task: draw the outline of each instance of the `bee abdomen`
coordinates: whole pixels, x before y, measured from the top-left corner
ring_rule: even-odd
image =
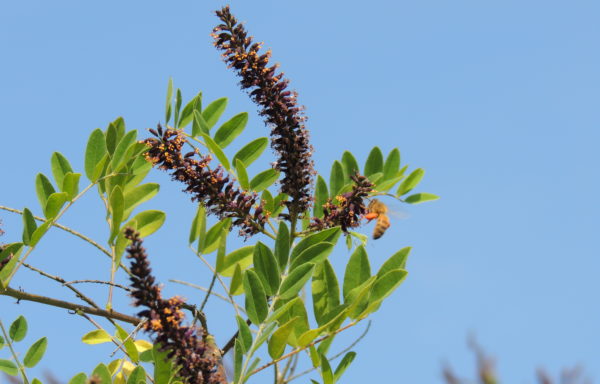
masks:
[[[388,217],[384,214],[380,214],[377,221],[373,234],[373,239],[379,239],[391,225]]]

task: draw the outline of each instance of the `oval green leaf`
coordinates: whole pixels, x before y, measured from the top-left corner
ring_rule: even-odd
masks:
[[[333,250],[335,244],[327,242],[320,242],[309,247],[303,251],[295,258],[293,260],[290,267],[290,272],[302,265],[306,263],[311,263],[316,264],[324,261]]]
[[[25,317],[21,315],[10,325],[9,331],[9,335],[10,339],[16,342],[23,340],[27,333],[28,327]]]
[[[101,129],[97,128],[91,134],[88,140],[86,148],[84,165],[86,176],[92,181],[96,181],[95,174],[96,167],[105,155],[107,151],[105,136]]]
[[[256,192],[260,192],[271,186],[279,177],[280,172],[274,169],[268,169],[258,174],[251,180],[250,184],[250,188]]]
[[[24,358],[23,363],[26,367],[31,368],[35,366],[42,358],[46,350],[47,346],[47,337],[43,337],[37,341],[28,349]]]
[[[291,332],[294,331],[295,323],[300,317],[295,317],[290,320],[278,328],[272,335],[268,343],[268,352],[272,359],[276,359],[280,357],[283,353],[287,344],[287,341]]]
[[[50,195],[48,199],[44,208],[44,215],[48,220],[53,219],[58,215],[61,209],[68,199],[67,193],[63,192],[58,192]]]
[[[87,376],[86,374],[82,372],[83,373],[79,373],[74,376],[69,380],[68,384],[86,384],[87,380]]]
[[[392,270],[397,269],[405,269],[407,259],[410,252],[412,248],[410,247],[405,247],[397,252],[393,255],[387,260],[386,260],[377,273],[378,277],[382,276],[386,273]]]
[[[29,245],[31,237],[37,228],[37,224],[31,212],[28,208],[24,208],[22,217],[23,223],[23,227],[22,240],[25,245]]]
[[[307,263],[300,266],[294,270],[287,276],[286,276],[281,284],[279,292],[279,297],[284,300],[291,298],[297,294],[304,285],[311,277],[314,266],[314,264]]]
[[[58,152],[54,152],[51,158],[51,167],[52,173],[56,182],[56,184],[62,191],[64,177],[68,172],[73,173],[73,169],[68,161],[65,156]]]
[[[242,189],[246,190],[250,190],[250,185],[248,176],[245,165],[244,164],[240,159],[234,159],[238,181]]]
[[[217,122],[224,111],[227,105],[228,99],[224,97],[216,100],[210,103],[202,112],[202,116],[206,122],[208,129],[211,129]]]
[[[326,314],[340,305],[340,293],[338,281],[334,270],[331,264],[327,259],[325,261],[316,265],[313,275],[311,289],[312,293],[314,314],[318,325],[320,326],[325,324],[327,319]]]
[[[123,217],[126,218],[129,216],[135,207],[144,202],[149,200],[156,195],[159,191],[160,185],[156,183],[146,183],[127,190],[126,191],[123,196],[124,200],[124,212]]]
[[[225,148],[238,136],[239,136],[244,129],[248,121],[248,112],[244,112],[236,115],[222,125],[216,132],[214,136],[214,140],[221,148]]]
[[[225,257],[222,268],[216,270],[223,276],[228,277],[233,276],[236,266],[239,266],[243,271],[252,264],[254,245],[239,248],[230,253]]]
[[[416,187],[423,177],[425,172],[422,168],[417,168],[408,176],[406,178],[399,186],[396,192],[397,196],[401,196],[409,192]]]
[[[36,176],[35,183],[37,197],[41,207],[44,208],[49,197],[51,195],[56,192],[52,184],[48,178],[42,173],[38,173]]]
[[[112,341],[111,335],[103,329],[94,330],[89,332],[82,337],[82,341],[83,343],[92,345],[106,343]]]
[[[318,217],[323,217],[323,205],[326,203],[329,196],[326,182],[324,178],[320,175],[318,175],[315,188],[315,198],[313,212],[313,216]]]
[[[292,261],[298,256],[306,249],[316,244],[323,242],[328,242],[334,244],[336,244],[339,237],[341,233],[341,229],[338,227],[334,227],[310,235],[301,240],[293,249],[290,258]]]
[[[365,166],[364,172],[367,177],[375,173],[383,171],[383,156],[382,152],[379,147],[374,147],[371,151],[366,161]]]
[[[17,376],[18,374],[18,367],[11,361],[3,359],[0,359],[0,371],[12,376]]]
[[[384,164],[383,169],[384,178],[387,179],[394,177],[397,173],[399,169],[401,157],[400,156],[400,152],[398,148],[394,148],[389,154]]]
[[[345,177],[349,182],[351,176],[360,171],[358,163],[356,159],[352,153],[348,151],[344,151],[342,157],[342,161],[344,172]]]
[[[344,173],[342,165],[339,161],[335,160],[333,164],[331,169],[330,178],[330,196],[333,197],[337,195],[337,194],[343,186],[345,182]]]
[[[404,199],[405,203],[416,204],[422,203],[424,202],[438,200],[439,196],[429,193],[418,193],[409,196]]]
[[[92,373],[92,376],[97,376],[98,381],[96,381],[96,383],[101,384],[112,384],[111,375],[110,371],[106,365],[102,363],[100,363],[94,370]]]
[[[263,153],[266,148],[268,144],[268,138],[262,137],[254,140],[249,143],[239,150],[234,156],[233,160],[234,164],[237,159],[241,160],[243,164],[247,167],[259,157]]]
[[[272,296],[277,292],[280,282],[280,273],[278,264],[273,253],[269,247],[259,241],[254,247],[253,258],[254,270],[261,280],[265,289],[267,295]]]
[[[220,146],[207,134],[203,133],[200,135],[205,139],[205,143],[208,148],[217,158],[221,164],[225,169],[229,171],[231,167],[230,163],[227,157]]]
[[[137,221],[137,230],[140,234],[140,237],[146,237],[155,232],[162,226],[166,218],[166,214],[164,212],[156,210],[149,210],[138,213],[130,222]]]
[[[343,294],[344,298],[347,298],[350,291],[359,286],[367,280],[368,280],[371,275],[370,266],[367,253],[364,246],[361,245],[354,251],[349,260],[345,270],[343,285]]]
[[[261,282],[260,279],[255,272],[251,270],[246,270],[243,279],[243,284],[246,297],[245,298],[245,308],[248,316],[254,325],[258,325],[262,323],[268,314],[268,306],[266,298],[266,294]]]
[[[284,221],[280,221],[276,239],[275,244],[275,256],[281,271],[285,270],[288,262],[290,246],[290,235],[288,227]]]

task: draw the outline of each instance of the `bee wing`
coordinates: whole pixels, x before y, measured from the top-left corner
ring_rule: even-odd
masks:
[[[390,218],[399,219],[406,219],[410,217],[410,214],[405,210],[398,204],[392,202],[391,204],[387,204],[388,208],[388,212],[387,213]]]

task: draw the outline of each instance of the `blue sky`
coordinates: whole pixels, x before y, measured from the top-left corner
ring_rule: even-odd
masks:
[[[475,367],[465,342],[470,331],[498,361],[498,370],[505,383],[532,383],[536,367],[545,367],[555,374],[560,368],[581,364],[592,379],[600,378],[600,310],[596,298],[600,288],[598,231],[600,218],[598,167],[600,76],[598,2],[589,1],[452,1],[291,2],[231,1],[232,10],[258,40],[270,47],[306,107],[318,171],[328,175],[331,162],[350,149],[362,162],[375,144],[386,152],[399,146],[404,164],[427,169],[421,190],[441,195],[440,201],[416,206],[399,206],[409,218],[394,220],[386,236],[367,247],[376,267],[400,247],[414,246],[408,266],[409,278],[374,317],[370,333],[357,348],[359,355],[343,382],[359,384],[374,377],[408,383],[440,383],[441,362],[450,362],[462,375],[471,375]],[[253,105],[238,88],[236,78],[220,60],[209,35],[215,19],[211,12],[224,4],[216,1],[138,2],[19,1],[0,4],[0,47],[3,53],[0,95],[2,133],[0,205],[39,210],[33,183],[36,172],[50,173],[49,160],[53,151],[65,153],[75,168],[82,169],[83,151],[89,132],[123,115],[129,128],[145,130],[162,119],[166,84],[170,76],[188,99],[201,89],[206,100],[230,97],[226,117],[242,111],[252,112],[244,140],[268,134]],[[108,359],[112,348],[82,345],[78,338],[92,328],[84,320],[57,310],[0,298],[2,322],[24,313],[30,321],[29,343],[42,334],[50,334],[49,352],[41,363],[64,379]],[[167,183],[147,206],[168,212],[166,226],[146,243],[156,272],[163,283],[174,277],[207,285],[208,274],[184,245],[194,208],[176,185]],[[29,260],[34,265],[70,279],[99,277],[106,273],[106,261],[85,245],[58,232],[51,234]],[[64,223],[100,239],[105,237],[100,204],[91,193],[64,218]],[[18,273],[16,283],[29,291],[72,299],[64,289],[27,271]],[[215,336],[223,343],[234,330],[230,309],[211,300]],[[0,212],[6,234],[2,241],[16,241],[20,235],[20,217]],[[201,301],[199,292],[169,284],[166,292]],[[357,328],[332,349],[337,350],[362,332]],[[341,248],[333,256],[340,267],[347,255]],[[157,172],[151,178],[165,183],[168,179]],[[125,297],[120,308],[133,313]]]

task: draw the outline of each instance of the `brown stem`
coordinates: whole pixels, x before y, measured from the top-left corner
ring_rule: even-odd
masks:
[[[121,321],[136,325],[141,321],[141,319],[114,311],[109,311],[77,304],[43,296],[33,294],[17,290],[8,287],[5,289],[0,291],[0,295],[9,296],[17,299],[18,300],[23,300],[30,301],[67,309],[77,312],[81,312],[93,315],[104,317],[108,319],[120,320]]]

